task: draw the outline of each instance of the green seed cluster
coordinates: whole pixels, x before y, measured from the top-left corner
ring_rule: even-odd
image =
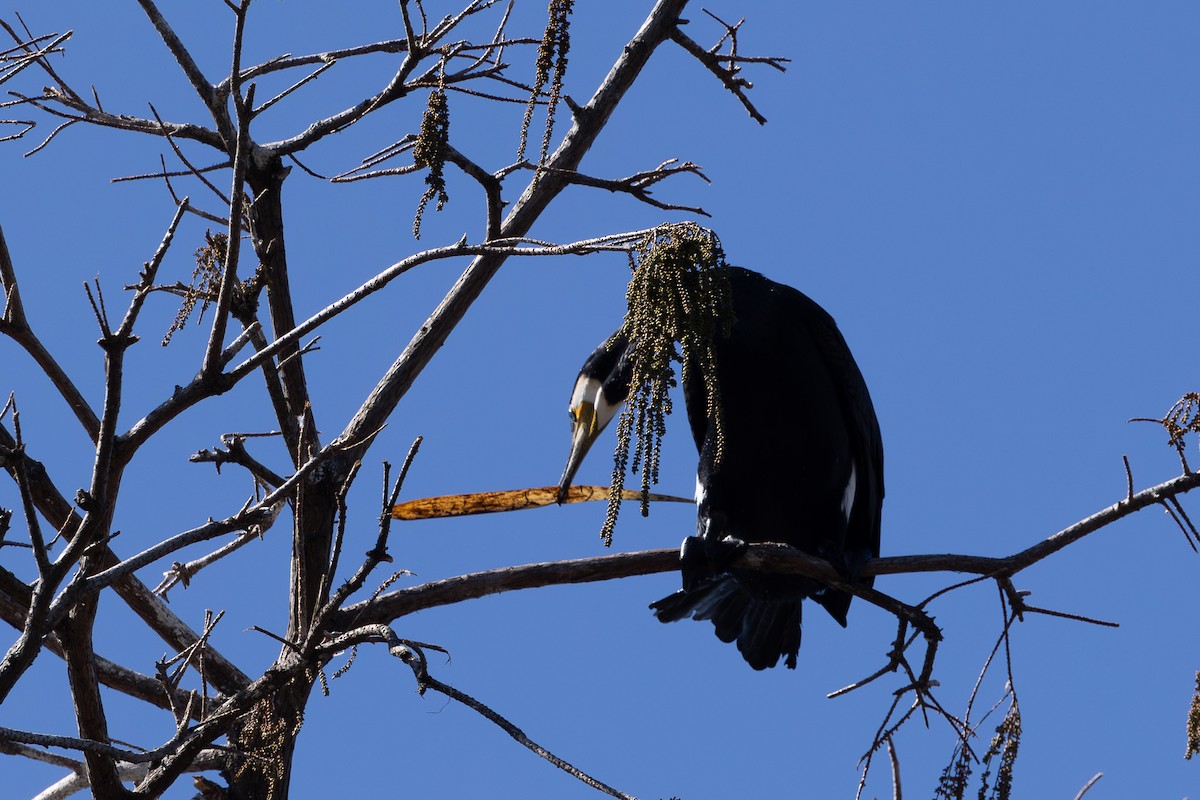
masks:
[[[709,425],[716,425],[718,464],[724,448],[724,431],[713,344],[717,335],[728,335],[733,319],[724,251],[716,234],[692,222],[659,226],[630,254],[632,275],[627,292],[628,309],[622,330],[630,342],[632,369],[629,397],[617,424],[617,444],[608,510],[601,534],[606,544],[610,544],[619,509],[626,471],[641,474],[642,514],[648,514],[649,487],[658,481],[662,438],[666,430],[666,417],[672,411],[669,390],[677,384],[674,363],[679,363],[689,383],[695,370],[705,389]]]

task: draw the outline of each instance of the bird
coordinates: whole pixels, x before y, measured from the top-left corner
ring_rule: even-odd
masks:
[[[801,641],[801,601],[810,597],[845,628],[852,595],[809,578],[729,567],[750,543],[779,542],[830,562],[845,579],[870,588],[873,579],[861,574],[864,564],[879,555],[881,513],[884,494],[882,437],[865,379],[832,316],[802,292],[747,269],[727,265],[733,321],[726,334],[714,334],[713,354],[720,401],[720,412],[710,410],[706,386],[696,367],[684,370],[683,389],[687,415],[698,453],[696,535],[687,537],[681,548],[682,589],[649,606],[663,623],[689,618],[711,621],[720,640],[733,643],[755,671],[775,667],[781,659],[794,670]],[[621,328],[585,360],[571,395],[572,444],[558,490],[565,493],[587,452],[630,394],[632,348]],[[724,439],[718,449],[718,428]]]

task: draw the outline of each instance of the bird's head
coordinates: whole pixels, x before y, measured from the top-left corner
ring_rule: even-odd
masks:
[[[558,486],[558,503],[563,501],[578,468],[592,445],[628,397],[631,372],[628,341],[619,331],[593,352],[585,362],[575,383],[569,406],[572,429],[572,441],[569,457]]]

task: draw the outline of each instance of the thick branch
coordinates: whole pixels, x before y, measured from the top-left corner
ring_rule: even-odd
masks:
[[[375,599],[347,606],[336,618],[335,628],[386,622],[417,611],[508,591],[554,585],[602,581],[674,571],[679,567],[678,548],[670,548],[516,566],[457,576],[387,593]],[[782,545],[761,544],[752,546],[736,563],[737,567],[801,575],[838,583],[843,579],[828,562]],[[885,574],[932,571],[993,572],[1005,559],[951,555],[930,555],[883,558],[870,561],[863,570],[865,576]]]
[[[73,705],[81,738],[99,742],[109,742],[108,727],[99,687],[92,637],[92,631],[99,598],[89,598],[73,608],[62,626],[62,637]],[[84,756],[90,785],[97,796],[114,799],[129,796],[117,773],[116,760],[111,753],[86,750]]]
[[[678,570],[678,550],[660,549],[571,560],[515,566],[457,576],[383,594],[377,598],[347,606],[335,616],[334,627],[341,630],[360,625],[385,623],[419,610],[456,603],[506,591],[554,585],[602,581]],[[956,572],[1006,578],[1046,558],[1091,533],[1137,511],[1200,486],[1200,472],[1189,473],[1147,489],[1106,508],[1024,550],[1003,558],[949,554],[917,555],[875,558],[864,565],[863,576],[873,576],[927,572]],[[736,563],[736,567],[802,575],[831,583],[840,583],[843,579],[828,562],[783,545],[761,544],[752,545]]]

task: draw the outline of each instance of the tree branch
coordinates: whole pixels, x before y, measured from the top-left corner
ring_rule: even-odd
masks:
[[[745,92],[754,87],[751,82],[738,76],[741,63],[762,63],[781,71],[786,70],[783,66],[789,59],[778,57],[745,57],[737,54],[736,30],[739,25],[729,26],[717,19],[727,30],[727,35],[711,50],[706,50],[685,34],[678,26],[669,33],[672,39],[716,76],[728,90],[736,96],[753,119],[760,124],[765,124],[767,120],[757,109],[749,99]],[[715,51],[726,38],[730,43],[730,53],[721,56]]]
[[[132,610],[161,638],[175,650],[184,650],[199,639],[199,635],[181,620],[139,580],[134,575],[126,575],[115,583],[114,589]],[[82,520],[58,490],[41,463],[23,453],[19,456],[26,460],[30,486],[38,512],[54,527],[68,537],[82,524]],[[207,656],[208,675],[220,692],[231,694],[249,683],[250,679],[220,653],[210,649]],[[0,424],[0,447],[12,450],[17,444],[5,427]],[[107,546],[99,549],[105,567],[118,564],[120,560]],[[0,464],[11,472],[11,464]],[[5,669],[0,665],[0,674]]]
[[[621,179],[607,179],[595,177],[576,172],[567,173],[564,178],[571,184],[603,189],[616,193],[625,193],[644,203],[662,210],[688,212],[710,217],[704,208],[664,203],[651,196],[650,187],[670,177],[683,173],[690,173],[699,177],[707,183],[712,183],[704,174],[699,166],[689,161],[680,164],[677,159],[669,159],[653,169],[642,171]],[[536,169],[535,165],[526,163],[525,168]]]
[[[457,576],[383,594],[377,598],[347,606],[334,617],[333,626],[340,630],[367,624],[387,624],[397,618],[424,609],[466,601],[501,592],[564,584],[603,581],[678,570],[678,550],[660,549],[509,567]],[[862,571],[863,577],[930,572],[972,573],[993,578],[1009,577],[1041,561],[1084,536],[1167,497],[1173,497],[1200,487],[1200,472],[1195,472],[1155,485],[1094,514],[1024,550],[1003,558],[950,554],[916,555],[877,558],[867,562]],[[844,580],[828,562],[781,544],[752,544],[733,567],[807,576],[835,586]]]
[[[499,727],[519,743],[553,765],[591,787],[611,796],[625,800],[636,799],[605,784],[557,756],[531,739],[519,728],[506,718],[485,704],[455,688],[438,680],[429,674],[423,648],[429,646],[407,640],[401,639],[386,625],[369,625],[350,632],[326,645],[324,649],[330,654],[344,649],[354,643],[376,641],[386,643],[390,653],[410,666],[417,681],[419,693],[423,695],[430,688],[470,708]]]
[[[212,116],[218,132],[226,145],[232,143],[234,127],[223,102],[223,95],[205,77],[188,50],[158,9],[153,0],[136,0],[145,13],[182,70],[198,96]]]
[[[99,418],[70,378],[37,337],[28,323],[21,300],[13,262],[5,240],[2,227],[0,227],[0,289],[4,291],[5,304],[4,313],[0,320],[0,333],[6,334],[25,350],[53,384],[77,418],[91,440],[95,443],[99,430]]]
[[[97,655],[96,660],[97,676],[101,683],[111,688],[165,710],[171,710],[171,704],[162,685],[152,677],[144,675]],[[7,571],[3,571],[3,583],[0,587],[0,618],[17,630],[21,630],[29,612],[30,594],[29,587],[19,581]],[[46,638],[45,647],[61,659],[65,653],[56,634]],[[185,692],[176,692],[174,698],[177,704],[186,704],[187,696]]]
[[[669,37],[687,0],[659,0],[588,103],[575,114],[574,124],[546,165],[551,171],[529,184],[502,225],[501,236],[520,237],[526,235],[539,215],[567,184],[562,173],[575,171],[619,102],[658,46]],[[338,438],[347,441],[362,441],[364,432],[378,430],[427,364],[503,264],[505,256],[483,256],[473,261],[379,382]],[[360,460],[366,447],[359,447],[350,455]]]

